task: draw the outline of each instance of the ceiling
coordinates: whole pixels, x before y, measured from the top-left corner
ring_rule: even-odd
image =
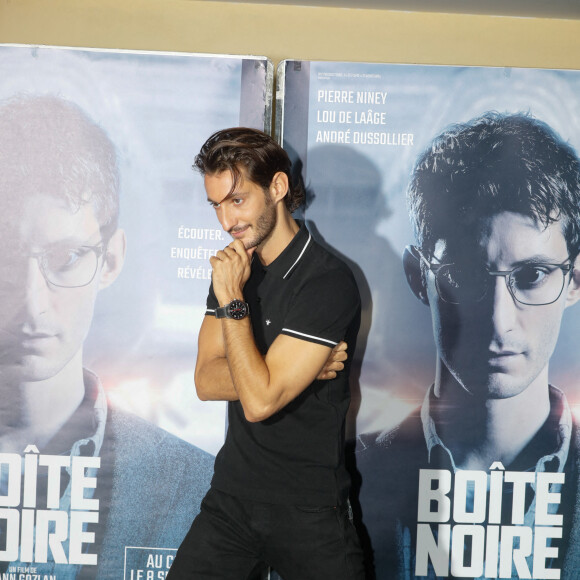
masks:
[[[580,19],[580,0],[243,0],[249,3],[260,4],[280,4],[372,9],[467,14],[479,14],[505,16],[551,18],[574,19]],[[229,1],[240,1],[238,0],[225,0]]]

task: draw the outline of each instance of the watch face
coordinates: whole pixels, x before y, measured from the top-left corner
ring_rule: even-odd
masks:
[[[238,300],[233,300],[228,306],[228,312],[230,317],[234,319],[239,320],[245,317],[248,313],[248,309],[246,303],[242,301]]]

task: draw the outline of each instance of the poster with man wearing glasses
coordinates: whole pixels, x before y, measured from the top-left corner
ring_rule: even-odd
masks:
[[[209,272],[207,256],[223,244],[200,181],[190,168],[196,152],[212,130],[244,120],[262,127],[265,121],[266,63],[263,59],[146,53],[0,45],[0,239],[0,577],[5,578],[77,579],[164,578],[210,484],[215,450],[222,444],[225,422],[223,407],[197,405],[193,381],[197,329],[203,317]]]
[[[362,476],[361,502],[376,508],[366,513],[365,524],[374,542],[376,572],[383,576],[397,570],[401,577],[574,578],[580,566],[577,541],[580,530],[578,496],[580,437],[566,395],[549,381],[548,366],[560,332],[561,319],[580,297],[580,163],[575,151],[545,124],[527,114],[489,114],[451,127],[435,138],[416,163],[407,192],[417,245],[407,247],[402,261],[409,286],[417,298],[430,309],[437,352],[434,380],[421,406],[393,429],[361,436],[358,466]],[[388,465],[399,465],[397,478],[387,477]]]
[[[580,163],[578,159],[578,72],[336,63],[302,63],[302,67],[286,66],[285,81],[306,73],[309,82],[286,87],[286,95],[310,112],[308,126],[295,128],[286,118],[284,136],[300,160],[313,198],[305,216],[328,244],[357,263],[360,287],[367,288],[369,319],[363,350],[355,353],[361,368],[358,385],[361,401],[356,418],[357,445],[353,473],[359,489],[358,515],[370,564],[378,580],[428,578],[577,578],[580,562],[578,393],[578,333],[580,286]],[[332,227],[329,213],[348,212],[340,227]],[[352,241],[361,230],[367,246]],[[299,90],[307,85],[308,98]]]

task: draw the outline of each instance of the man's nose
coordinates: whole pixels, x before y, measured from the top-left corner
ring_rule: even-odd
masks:
[[[493,309],[492,318],[495,330],[497,334],[501,335],[513,329],[518,311],[518,305],[511,293],[508,287],[506,278],[498,275],[495,279],[495,284],[490,288],[490,292],[493,292]]]
[[[222,227],[224,231],[229,232],[237,223],[234,213],[227,205],[228,204],[223,204],[220,208],[219,216],[219,220]]]
[[[26,313],[35,315],[40,314],[46,310],[51,289],[42,272],[39,260],[31,256],[20,269],[12,287],[13,292],[16,293],[15,301],[28,312]]]

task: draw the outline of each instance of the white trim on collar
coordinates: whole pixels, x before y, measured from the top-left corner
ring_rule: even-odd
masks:
[[[287,277],[294,268],[298,263],[302,257],[311,240],[311,235],[309,231],[309,235],[307,240],[300,254],[296,260],[289,269],[283,277],[283,279],[286,279]]]

